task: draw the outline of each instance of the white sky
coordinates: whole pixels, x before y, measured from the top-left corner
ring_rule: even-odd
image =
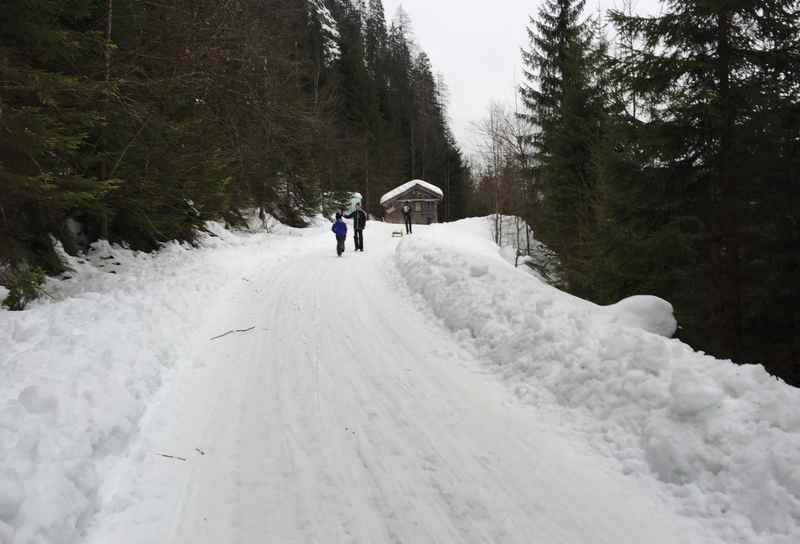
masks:
[[[520,48],[528,46],[526,30],[529,15],[535,15],[541,2],[535,0],[496,0],[489,2],[482,0],[383,0],[388,22],[393,19],[400,4],[410,16],[416,41],[430,56],[435,71],[443,73],[449,89],[451,127],[462,149],[469,155],[475,148],[470,123],[482,119],[491,101],[500,101],[514,106],[515,89],[522,81]],[[587,11],[596,12],[598,4],[603,10],[622,6],[622,0],[587,0]],[[659,0],[633,0],[635,10],[641,12],[657,11]]]

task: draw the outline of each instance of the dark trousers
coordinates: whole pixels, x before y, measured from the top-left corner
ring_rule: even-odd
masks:
[[[345,250],[345,237],[343,236],[336,236],[337,242],[337,253],[340,257],[341,256]]]
[[[363,229],[358,230],[354,230],[354,236],[355,250],[357,251],[359,250],[363,252]]]
[[[411,215],[409,214],[404,216],[405,222],[406,234],[411,234],[412,232],[412,228]]]

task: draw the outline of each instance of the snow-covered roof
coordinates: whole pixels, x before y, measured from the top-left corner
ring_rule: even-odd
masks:
[[[403,193],[415,186],[418,186],[436,194],[442,199],[444,196],[443,191],[438,187],[430,183],[420,179],[415,179],[401,185],[383,195],[380,201],[381,205]]]

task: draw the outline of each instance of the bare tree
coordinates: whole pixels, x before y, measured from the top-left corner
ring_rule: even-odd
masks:
[[[528,214],[528,204],[535,196],[531,171],[531,159],[533,151],[530,136],[530,129],[526,120],[502,103],[494,102],[488,107],[488,116],[471,126],[478,139],[479,160],[483,179],[490,184],[495,225],[494,236],[496,243],[503,244],[504,215],[511,215],[525,219]],[[525,230],[528,237],[527,228],[523,229],[524,221],[514,221],[518,232],[512,242]],[[516,247],[523,247],[520,240]],[[524,247],[529,247],[529,242],[525,242]]]

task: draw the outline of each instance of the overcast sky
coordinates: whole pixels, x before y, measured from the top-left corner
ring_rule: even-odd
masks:
[[[482,119],[491,101],[501,101],[513,106],[515,98],[515,87],[522,82],[520,47],[527,47],[526,27],[529,15],[534,15],[541,3],[535,0],[383,0],[388,21],[393,19],[400,4],[410,16],[417,44],[429,54],[435,71],[443,73],[449,89],[451,128],[464,151],[470,153],[474,148],[470,123]],[[635,9],[640,12],[658,11],[659,0],[634,0]],[[622,0],[598,0],[602,9],[622,6]],[[597,11],[597,0],[587,0],[587,10]]]

